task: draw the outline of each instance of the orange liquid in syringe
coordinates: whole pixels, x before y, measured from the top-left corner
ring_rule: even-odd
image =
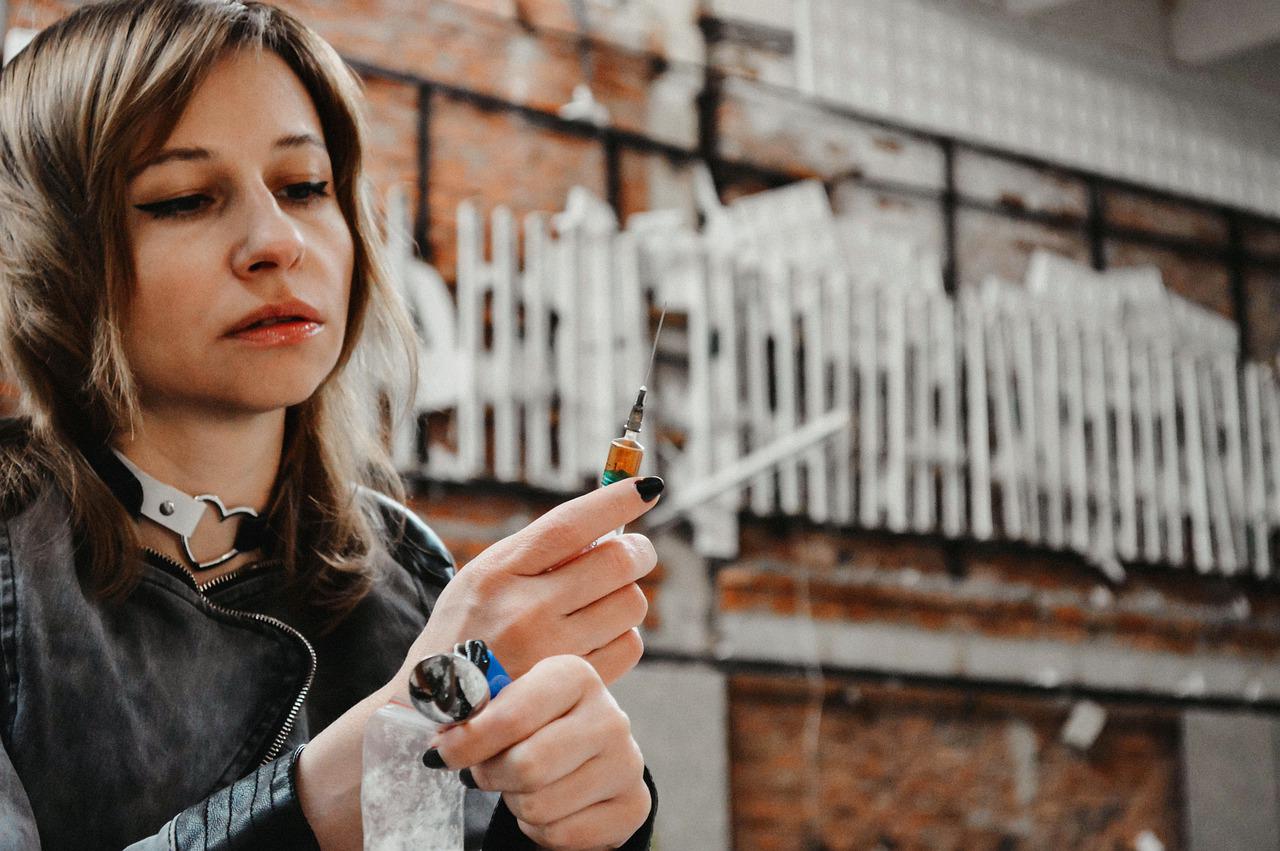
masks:
[[[601,479],[601,486],[607,485],[620,480],[638,475],[644,454],[644,447],[637,441],[628,437],[619,437],[611,441],[610,448]]]

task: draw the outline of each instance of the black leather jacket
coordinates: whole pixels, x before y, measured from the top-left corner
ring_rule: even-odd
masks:
[[[395,673],[453,571],[451,558],[435,534],[409,509],[370,491],[362,494],[402,531],[376,568],[376,586],[337,628],[324,635],[287,605],[277,564],[262,562],[200,588],[184,568],[155,553],[145,553],[145,574],[135,593],[117,606],[97,602],[74,573],[67,502],[51,487],[0,527],[0,849],[146,849],[313,848],[317,845],[298,804],[292,772],[302,745],[351,706],[383,685]],[[505,807],[493,796],[467,801],[469,821],[479,811],[484,848],[532,848]],[[626,848],[645,848],[651,831],[653,816]]]

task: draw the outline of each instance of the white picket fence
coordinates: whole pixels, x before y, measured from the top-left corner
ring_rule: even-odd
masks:
[[[564,214],[516,219],[500,207],[486,221],[473,204],[459,209],[456,317],[441,317],[443,282],[432,298],[409,294],[438,330],[426,351],[426,385],[437,385],[428,407],[455,411],[456,449],[433,446],[424,461],[404,432],[397,440],[401,467],[433,479],[518,481],[572,493],[597,478],[610,440],[617,435],[647,363],[653,314],[664,301],[671,310],[650,395],[647,466],[669,479],[668,510],[692,519],[701,551],[725,557],[736,553],[738,510],[806,516],[816,522],[968,538],[1022,541],[1085,554],[1111,575],[1125,562],[1163,563],[1206,573],[1271,575],[1270,535],[1280,523],[1280,387],[1272,367],[1239,361],[1236,329],[1230,322],[1166,292],[1154,268],[1097,273],[1050,254],[1036,254],[1024,283],[990,281],[953,299],[941,290],[938,259],[920,251],[906,234],[854,232],[832,217],[820,185],[798,184],[720,208],[704,199],[705,224],[699,231],[677,213],[644,213],[620,230],[606,204],[577,192]],[[848,428],[787,453],[777,464],[694,504],[680,504],[680,493],[763,454],[835,411],[850,412]],[[422,271],[401,278],[422,287]]]

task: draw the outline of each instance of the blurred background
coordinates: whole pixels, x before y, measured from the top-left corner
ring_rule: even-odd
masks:
[[[1280,145],[1280,3],[1253,0],[284,0],[358,70],[368,93],[370,189],[385,212],[397,279],[415,312],[426,368],[415,416],[387,427],[419,509],[462,563],[568,495],[592,486],[642,380],[661,309],[668,309],[649,386],[644,469],[669,481],[661,506],[636,528],[654,537],[662,562],[648,581],[647,659],[616,688],[662,791],[656,849],[1280,849],[1280,603],[1274,561],[1280,514]],[[76,3],[0,0],[7,56]]]

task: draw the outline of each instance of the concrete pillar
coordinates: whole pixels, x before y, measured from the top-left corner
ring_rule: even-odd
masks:
[[[653,848],[657,851],[696,849],[700,851],[727,851],[730,847],[727,687],[724,674],[701,664],[642,663],[610,689],[632,721],[633,733],[655,778],[660,796]]]
[[[1187,847],[1192,851],[1254,851],[1280,848],[1280,721],[1271,716],[1253,713],[1192,709],[1183,714],[1183,770],[1185,789]]]
[[[653,612],[657,621],[657,628],[643,631],[646,648],[691,655],[705,655],[711,650],[708,616],[714,605],[713,589],[708,577],[707,561],[676,534],[666,534],[653,541],[666,572],[655,599]]]

